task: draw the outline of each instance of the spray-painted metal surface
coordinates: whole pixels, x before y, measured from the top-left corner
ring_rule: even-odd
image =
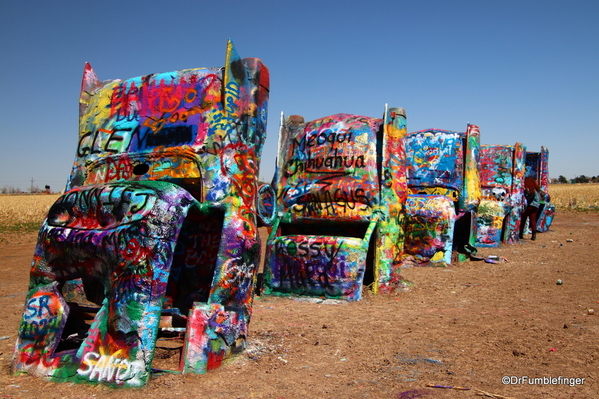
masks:
[[[25,309],[18,334],[12,366],[13,373],[27,373],[57,381],[93,383],[130,387],[144,385],[150,376],[157,341],[165,331],[181,336],[180,360],[177,372],[201,373],[214,368],[231,355],[243,349],[250,319],[255,272],[259,255],[257,217],[272,218],[272,207],[262,203],[260,215],[256,213],[258,167],[266,130],[269,78],[268,69],[256,58],[241,59],[229,41],[224,68],[199,68],[149,75],[131,79],[100,82],[89,64],[85,66],[80,101],[80,123],[77,153],[66,191],[51,208],[42,226],[35,251]],[[268,193],[260,196],[268,202]]]
[[[541,196],[541,204],[537,219],[537,232],[546,232],[549,228],[553,220],[555,213],[555,207],[550,201],[550,197],[548,189],[549,185],[549,179],[548,164],[549,152],[547,148],[542,146],[540,152],[526,152],[526,177],[534,177],[540,186]]]
[[[447,265],[451,263],[453,250],[457,250],[465,256],[466,250],[473,247],[475,236],[474,217],[480,198],[480,189],[477,163],[480,144],[480,133],[477,125],[468,125],[466,133],[435,129],[424,130],[408,134],[406,138],[406,154],[407,158],[409,195],[406,205],[406,233],[404,257],[419,264]]]
[[[338,114],[305,123],[302,117],[292,116],[281,122],[278,160],[275,181],[278,215],[268,240],[264,280],[266,294],[321,296],[351,300],[360,300],[364,284],[372,284],[374,292],[389,292],[400,285],[399,269],[401,249],[403,245],[403,206],[406,197],[405,152],[403,139],[406,132],[405,112],[400,108],[386,109],[384,119],[344,114]]]
[[[518,236],[521,214],[525,207],[524,190],[525,157],[526,149],[520,142],[513,145],[482,145],[480,151],[480,174],[482,197],[478,211],[476,222],[477,229],[476,246],[481,247],[496,247],[502,242],[513,243],[518,241]]]

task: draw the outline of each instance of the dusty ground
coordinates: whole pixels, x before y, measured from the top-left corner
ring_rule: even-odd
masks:
[[[396,295],[380,296],[366,295],[362,301],[354,303],[297,300],[286,298],[256,297],[248,350],[234,361],[217,370],[204,375],[156,374],[145,388],[124,391],[85,385],[57,384],[26,376],[9,375],[9,365],[28,283],[28,270],[35,242],[35,234],[0,237],[0,394],[2,398],[190,398],[194,397],[217,398],[465,398],[480,397],[481,392],[515,398],[598,398],[599,388],[599,215],[561,212],[557,215],[550,231],[539,235],[537,241],[526,240],[519,244],[479,250],[482,255],[497,255],[508,260],[497,263],[469,262],[446,268],[407,268],[403,274],[414,285],[407,291]],[[582,384],[572,386],[522,382],[513,384],[501,383],[505,375],[514,383],[518,377],[560,377],[585,379]],[[466,390],[427,387],[428,384],[470,388]],[[589,315],[588,309],[595,309],[595,315]]]

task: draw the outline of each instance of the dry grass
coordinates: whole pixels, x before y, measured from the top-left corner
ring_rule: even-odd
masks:
[[[0,195],[0,232],[15,231],[13,232],[33,231],[37,231],[41,223],[44,219],[50,207],[58,198],[59,194],[41,194],[37,195]],[[590,210],[599,210],[599,184],[587,183],[589,184],[553,184],[549,186],[549,192],[551,196],[551,202],[555,205],[557,209]]]
[[[557,209],[590,210],[599,210],[599,184],[589,183],[587,184],[553,184],[549,185],[549,193],[551,197],[551,202],[555,205]]]
[[[39,195],[0,195],[0,232],[16,232],[37,231],[45,217],[50,207],[58,198],[59,194],[41,194]]]

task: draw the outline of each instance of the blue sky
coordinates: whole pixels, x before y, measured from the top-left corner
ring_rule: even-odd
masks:
[[[100,80],[131,77],[186,68],[223,66],[227,39],[232,38],[241,57],[258,57],[271,71],[268,133],[262,158],[261,178],[270,182],[274,169],[280,113],[299,114],[310,120],[340,112],[380,117],[386,104],[406,108],[409,132],[430,128],[464,131],[469,122],[480,126],[482,144],[525,144],[529,151],[539,151],[542,144],[550,150],[550,177],[599,176],[599,0],[534,1],[530,0],[421,1],[288,1],[282,0],[232,1],[56,1],[49,2],[27,1],[3,1],[0,18],[0,185],[28,190],[31,185],[63,190],[74,158],[78,131],[78,99],[84,62],[90,62]]]

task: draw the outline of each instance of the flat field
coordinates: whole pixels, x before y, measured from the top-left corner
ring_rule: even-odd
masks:
[[[0,228],[13,224],[24,223],[33,223],[37,224],[41,223],[51,205],[58,198],[59,194],[46,194],[32,195],[24,194],[22,195],[0,195]],[[553,184],[549,186],[549,191],[552,203],[559,209],[599,210],[599,184],[587,183],[589,184]]]
[[[559,209],[592,210],[599,211],[599,184],[595,183],[589,183],[587,184],[553,184],[549,186],[549,192],[551,197],[551,201]]]
[[[52,383],[35,377],[10,375],[9,367],[29,280],[29,270],[37,233],[0,231],[0,397],[25,399],[82,398],[261,398],[291,399],[298,398],[475,398],[484,397],[505,398],[599,398],[599,270],[596,259],[599,254],[599,213],[559,210],[549,232],[539,234],[537,240],[479,250],[483,256],[496,255],[503,259],[497,263],[466,262],[446,268],[414,267],[404,269],[402,277],[413,284],[406,291],[392,295],[366,295],[362,301],[350,303],[318,299],[313,301],[261,296],[255,298],[247,350],[231,362],[205,375],[155,374],[145,388],[124,391],[97,386]],[[431,388],[429,384],[463,388],[467,389]]]
[[[34,231],[38,230],[49,209],[59,196],[58,194],[48,194],[32,195],[25,194],[21,195],[0,195],[0,232],[10,232],[21,233]]]

